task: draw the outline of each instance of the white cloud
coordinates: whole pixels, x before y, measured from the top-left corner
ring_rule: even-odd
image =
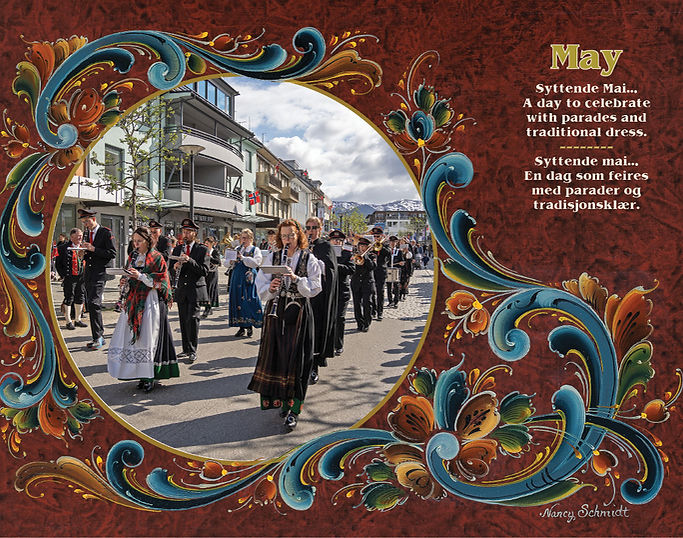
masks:
[[[272,83],[238,77],[226,81],[241,93],[235,100],[235,118],[261,138],[265,135],[266,146],[281,159],[296,159],[302,167],[308,170],[310,178],[322,181],[322,188],[333,200],[369,203],[384,203],[401,199],[418,199],[419,195],[402,162],[383,138],[359,116],[336,101],[316,91],[291,83]]]

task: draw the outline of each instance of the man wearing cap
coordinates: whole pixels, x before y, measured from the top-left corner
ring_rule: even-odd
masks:
[[[79,218],[85,227],[84,240],[81,246],[86,250],[84,257],[85,266],[84,275],[86,302],[90,320],[91,332],[93,340],[86,345],[92,349],[101,349],[104,345],[104,328],[102,318],[102,301],[106,277],[106,267],[110,266],[116,255],[116,248],[111,230],[100,225],[97,221],[95,212],[84,209],[78,209]]]
[[[400,270],[405,264],[403,252],[398,248],[398,237],[393,235],[389,237],[390,244],[389,248],[390,252],[390,257],[388,265],[389,268],[396,268]],[[387,291],[388,307],[393,308],[397,308],[400,294],[400,272],[398,273],[392,282],[387,282]]]
[[[317,217],[309,217],[306,222],[306,233],[308,237],[309,245],[315,258],[324,264],[322,284],[323,288],[322,292],[310,299],[315,321],[314,367],[311,376],[311,384],[317,383],[319,376],[319,367],[327,366],[327,358],[334,356],[334,346],[335,324],[337,312],[338,277],[337,258],[330,242],[325,240],[321,237],[322,231],[322,221]]]
[[[187,356],[190,362],[194,362],[197,357],[198,334],[200,317],[200,303],[208,301],[206,278],[209,271],[209,260],[207,247],[196,241],[198,227],[191,219],[187,218],[181,222],[182,232],[182,241],[177,244],[172,253],[172,257],[177,257],[177,261],[173,264],[172,277],[175,277],[176,287],[174,298],[178,306],[183,351],[178,357]]]
[[[358,242],[358,255],[354,256],[355,270],[351,278],[351,288],[353,296],[354,310],[354,314],[357,324],[358,330],[362,332],[368,332],[372,320],[370,300],[372,294],[375,287],[374,276],[374,270],[376,266],[376,256],[373,251],[367,252],[371,243],[368,239],[361,237]]]
[[[387,267],[390,257],[390,252],[386,245],[382,244],[381,248],[377,253],[376,266],[374,270],[374,277],[376,289],[376,304],[374,314],[376,314],[378,321],[382,321],[383,317],[384,297],[384,289],[387,273]],[[376,242],[383,242],[384,236],[382,228],[377,226],[371,229],[371,233],[374,237]]]
[[[355,272],[355,266],[352,261],[351,256],[351,249],[344,249],[344,241],[347,237],[341,230],[335,229],[330,232],[329,237],[336,255],[337,255],[337,262],[339,283],[337,299],[337,311],[335,327],[334,344],[334,355],[339,356],[343,351],[345,324],[345,316],[348,304],[351,297],[351,291],[349,277]]]
[[[164,235],[162,235],[162,225],[157,221],[152,219],[149,222],[148,226],[150,230],[150,235],[152,239],[153,247],[161,254],[165,261],[167,266],[167,270],[170,268],[168,263],[171,250],[168,238]]]

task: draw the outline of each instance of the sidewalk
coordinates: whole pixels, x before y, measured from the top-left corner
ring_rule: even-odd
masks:
[[[234,337],[237,329],[228,327],[226,277],[220,272],[219,287],[221,305],[207,320],[201,320],[197,363],[180,362],[180,378],[164,381],[150,394],[137,390],[137,381],[119,381],[109,376],[106,366],[106,350],[92,351],[85,346],[91,340],[89,327],[62,332],[74,360],[91,387],[124,421],[160,442],[190,453],[215,459],[246,460],[275,457],[308,440],[333,431],[350,427],[368,414],[383,398],[400,377],[411,360],[419,342],[427,319],[432,295],[433,275],[431,270],[420,269],[414,273],[408,298],[395,309],[385,309],[384,321],[373,323],[368,333],[356,333],[351,306],[348,310],[344,354],[329,360],[329,367],[321,369],[319,384],[310,386],[298,426],[291,432],[286,432],[276,410],[260,411],[259,395],[246,389],[254,370],[261,331],[257,329],[251,339]],[[118,297],[116,280],[108,281],[105,289],[103,318],[106,340],[110,338],[119,315],[112,309]],[[180,331],[176,307],[168,313],[177,351],[180,347]],[[53,282],[53,294],[57,310],[62,298],[61,285]]]

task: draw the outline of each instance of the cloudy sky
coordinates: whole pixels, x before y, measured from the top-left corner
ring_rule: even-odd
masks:
[[[241,93],[235,100],[236,119],[262,139],[273,153],[284,160],[296,159],[301,167],[308,170],[310,179],[322,181],[322,189],[333,201],[351,201],[380,204],[402,199],[419,199],[419,195],[401,161],[381,136],[359,116],[334,100],[310,89],[291,83],[276,83],[236,77],[226,81]]]

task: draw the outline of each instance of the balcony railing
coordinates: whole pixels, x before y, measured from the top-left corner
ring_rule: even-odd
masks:
[[[238,146],[235,145],[212,134],[207,133],[201,130],[190,127],[185,126],[181,127],[172,127],[168,130],[177,131],[183,134],[189,134],[216,144],[230,151],[240,158],[243,162],[244,158],[243,155]]]
[[[194,190],[198,192],[229,198],[239,201],[242,201],[242,195],[237,193],[229,192],[227,190],[212,186],[195,183]],[[167,188],[172,189],[177,189],[190,190],[190,182],[185,182],[176,181],[168,183]]]
[[[256,172],[256,187],[266,192],[273,193],[280,193],[282,190],[282,183],[280,179],[275,175],[271,174],[267,172]]]
[[[284,201],[288,201],[294,203],[299,203],[299,192],[294,190],[293,190],[291,186],[287,186],[283,188],[283,189],[280,195],[280,199]]]

